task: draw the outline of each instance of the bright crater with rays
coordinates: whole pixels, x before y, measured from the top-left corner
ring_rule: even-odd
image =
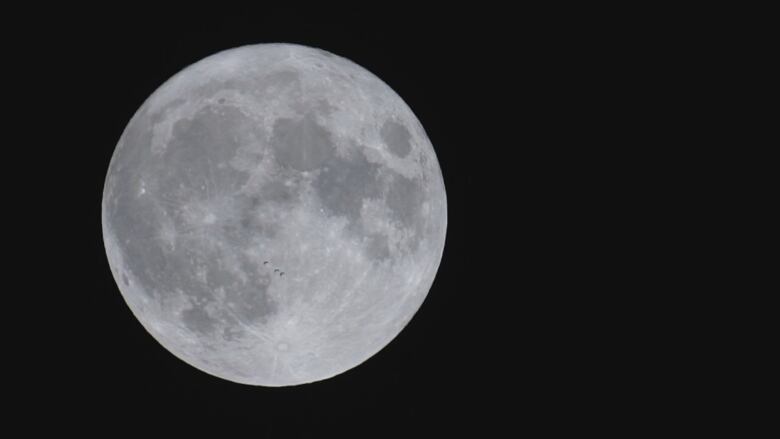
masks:
[[[398,334],[421,305],[432,284],[442,256],[447,222],[445,190],[436,155],[422,126],[404,101],[376,76],[345,58],[314,48],[285,44],[262,44],[223,51],[191,65],[166,82],[143,103],[124,131],[112,157],[105,183],[102,206],[103,237],[112,273],[127,304],[146,330],[170,352],[200,370],[234,382],[268,386],[294,385],[325,379],[351,369],[378,352]]]

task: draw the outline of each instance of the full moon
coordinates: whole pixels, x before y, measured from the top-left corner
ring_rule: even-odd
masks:
[[[124,300],[145,329],[174,356],[207,373],[233,382],[266,386],[289,386],[327,379],[359,365],[387,345],[402,330],[422,304],[434,280],[443,252],[447,222],[446,194],[438,160],[423,127],[405,102],[377,76],[347,59],[319,49],[289,44],[259,44],[222,51],[185,68],[159,87],[134,114],[118,142],[109,165],[102,197],[102,233],[110,268]]]

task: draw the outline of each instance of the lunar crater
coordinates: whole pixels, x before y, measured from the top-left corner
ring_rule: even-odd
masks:
[[[348,158],[334,157],[323,165],[313,184],[322,205],[330,214],[343,216],[353,223],[360,219],[360,211],[365,199],[379,197],[382,190],[380,183],[380,168],[378,164],[368,162],[363,154],[353,152]]]
[[[381,126],[380,135],[387,146],[391,153],[401,158],[406,157],[410,152],[412,148],[410,143],[411,135],[405,126],[393,120],[388,120]]]
[[[330,132],[316,121],[313,115],[308,114],[299,119],[279,118],[274,125],[271,143],[276,158],[280,165],[300,171],[310,171],[319,167],[333,155],[334,148],[331,137]]]

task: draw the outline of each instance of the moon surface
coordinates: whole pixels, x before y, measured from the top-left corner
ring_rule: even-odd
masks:
[[[104,243],[112,273],[127,304],[146,330],[169,351],[189,364],[212,375],[239,383],[267,386],[289,386],[326,379],[359,365],[388,344],[412,318],[430,290],[442,256],[447,223],[446,194],[437,158],[423,127],[403,100],[374,74],[344,58],[316,48],[287,44],[260,44],[222,51],[189,66],[168,80],[143,103],[125,129],[111,159],[101,200]]]

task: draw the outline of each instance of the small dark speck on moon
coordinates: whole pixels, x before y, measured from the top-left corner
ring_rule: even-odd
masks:
[[[221,99],[218,99],[218,103],[221,104],[223,104],[227,101],[223,98],[219,98]]]
[[[270,262],[267,261],[264,261],[263,264],[266,265]]]
[[[129,281],[126,275],[124,274],[122,274],[122,280],[125,285],[129,285]]]

